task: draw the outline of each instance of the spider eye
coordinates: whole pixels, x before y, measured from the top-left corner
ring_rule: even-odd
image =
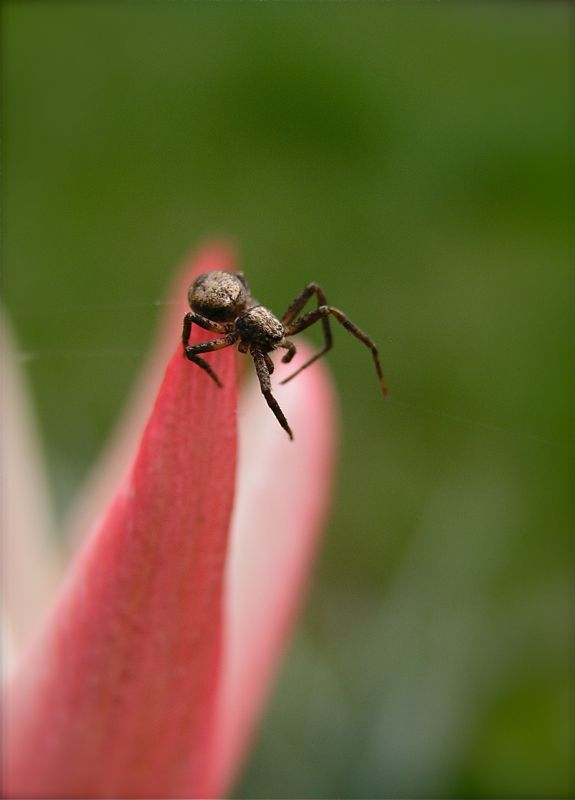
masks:
[[[190,287],[188,295],[189,303],[192,309],[206,318],[216,321],[231,321],[244,310],[248,296],[247,288],[236,274],[222,271],[213,271],[199,276]]]

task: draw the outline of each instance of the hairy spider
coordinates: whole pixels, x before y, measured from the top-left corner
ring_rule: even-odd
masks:
[[[280,319],[253,298],[242,272],[212,271],[201,275],[190,286],[188,293],[189,304],[192,310],[184,316],[182,338],[185,356],[200,367],[221,387],[221,382],[211,367],[199,354],[221,349],[237,343],[239,352],[251,354],[264,398],[282,427],[293,440],[292,431],[279,405],[271,392],[270,376],[275,368],[269,353],[279,348],[287,350],[282,359],[282,363],[289,363],[296,353],[296,346],[288,337],[297,334],[321,320],[324,339],[323,347],[281,383],[286,383],[327,352],[333,346],[329,317],[333,317],[353,335],[367,346],[371,351],[383,394],[387,394],[377,348],[374,342],[338,309],[328,305],[323,289],[316,283],[310,283],[291,303]],[[222,336],[189,346],[192,323]],[[315,293],[318,308],[301,315],[302,309]]]

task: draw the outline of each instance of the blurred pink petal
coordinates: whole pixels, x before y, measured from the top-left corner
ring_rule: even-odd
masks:
[[[235,356],[232,348],[211,354],[210,360],[225,384],[222,390],[182,357],[179,345],[171,360],[131,471],[125,467],[136,438],[134,426],[107,462],[112,475],[125,475],[111,507],[80,553],[54,610],[9,686],[5,707],[5,790],[7,796],[74,797],[211,797],[224,794],[241,764],[301,598],[327,506],[333,456],[333,402],[324,370],[317,364],[291,384],[275,389],[295,432],[296,442],[290,444],[253,382],[242,410],[242,446],[231,553],[226,563],[235,481]],[[194,271],[233,267],[229,250],[207,250]],[[181,312],[172,321],[171,341],[179,336]],[[212,336],[194,326],[194,340]],[[108,479],[97,480],[99,497]]]
[[[284,386],[278,386],[282,368],[287,375],[288,367],[276,365],[277,378],[275,393],[294,431],[294,443],[290,442],[271,414],[262,405],[262,397],[254,375],[240,403],[240,446],[237,499],[234,510],[230,557],[228,561],[224,645],[224,668],[220,694],[214,782],[209,796],[225,796],[245,756],[304,594],[328,511],[335,458],[335,402],[327,371],[322,363],[318,363]],[[292,371],[310,355],[309,349],[299,343],[297,360],[290,365]]]

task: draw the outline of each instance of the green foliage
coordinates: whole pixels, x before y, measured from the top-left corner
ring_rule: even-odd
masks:
[[[332,521],[305,621],[289,657],[252,761],[236,791],[242,797],[567,796],[574,788],[567,757],[573,730],[569,637],[573,618],[569,589],[570,360],[568,79],[570,7],[566,4],[193,3],[174,0],[169,3],[5,3],[3,9],[4,296],[18,333],[34,390],[55,490],[64,510],[111,429],[152,334],[156,307],[171,268],[193,244],[220,232],[237,240],[255,296],[279,312],[311,278],[379,343],[392,399],[382,404],[368,354],[339,329],[330,362],[340,391],[343,437],[341,470]]]

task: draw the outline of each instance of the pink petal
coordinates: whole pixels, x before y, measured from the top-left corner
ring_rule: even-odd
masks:
[[[163,312],[159,322],[159,329],[143,367],[135,382],[128,402],[116,425],[115,430],[86,483],[69,516],[67,539],[74,545],[85,536],[100,516],[102,507],[107,505],[117,486],[131,467],[147,420],[151,412],[159,384],[180,332],[184,313],[189,310],[187,299],[188,287],[197,275],[212,270],[236,270],[236,255],[233,246],[225,242],[211,241],[188,253],[167,290],[165,298],[161,303]]]
[[[102,523],[89,539],[45,628],[9,688],[5,709],[6,755],[4,775],[7,796],[108,797],[201,797],[211,766],[214,707],[220,661],[223,574],[235,479],[236,417],[235,355],[232,348],[214,353],[210,361],[225,385],[222,391],[199,369],[185,360],[178,345],[166,373],[134,465]],[[194,328],[197,339],[211,336]]]
[[[224,661],[213,776],[207,796],[225,796],[244,758],[302,599],[328,510],[335,456],[335,405],[333,393],[325,365],[318,363],[284,386],[276,385],[288,369],[295,370],[298,362],[280,368],[274,392],[294,432],[295,441],[291,442],[264,405],[255,376],[241,402],[238,495],[233,520],[230,559],[227,568]],[[298,360],[310,357],[309,349],[299,343]]]
[[[6,792],[9,796],[108,797],[209,797],[225,793],[245,754],[304,589],[326,511],[334,449],[333,400],[325,372],[318,364],[287,386],[274,389],[294,431],[296,442],[291,444],[266,405],[253,380],[241,413],[242,438],[238,503],[234,514],[232,552],[223,577],[234,477],[235,380],[232,348],[209,357],[226,384],[223,393],[197,368],[184,361],[178,348],[171,362],[131,473],[125,468],[148,405],[153,368],[148,373],[130,415],[133,423],[107,458],[107,474],[95,481],[100,498],[112,475],[126,475],[112,508],[86,545],[54,612],[11,686],[6,705]],[[204,249],[194,271],[234,268],[229,248]],[[169,336],[180,326],[183,308],[175,305]],[[83,517],[93,518],[95,505],[87,502]],[[176,296],[185,298],[189,271]],[[195,329],[199,339],[211,336]]]

